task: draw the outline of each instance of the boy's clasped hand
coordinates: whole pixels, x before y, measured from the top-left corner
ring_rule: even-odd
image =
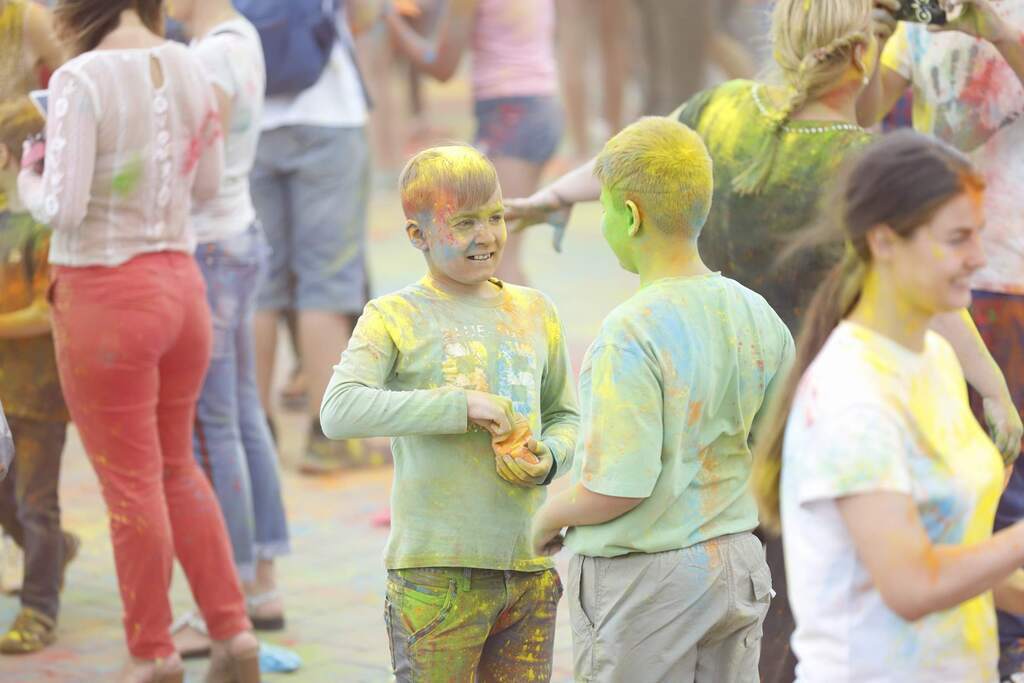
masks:
[[[533,438],[528,421],[525,417],[515,414],[510,400],[485,392],[466,389],[468,427],[480,427],[490,433],[498,475],[510,484],[528,487],[543,484],[554,463],[553,454],[544,443]]]

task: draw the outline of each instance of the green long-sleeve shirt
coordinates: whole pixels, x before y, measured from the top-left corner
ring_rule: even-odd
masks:
[[[559,475],[570,470],[579,418],[564,335],[555,308],[543,294],[531,289],[504,284],[498,297],[487,300],[446,295],[425,280],[368,303],[326,391],[320,411],[323,430],[331,438],[391,436],[396,470],[392,492],[392,526],[384,559],[388,569],[447,566],[526,571],[540,570],[553,566],[549,559],[534,556],[528,545],[532,517],[545,498],[545,488],[514,486],[498,477],[488,432],[468,429],[465,389],[487,392],[511,399],[515,412],[528,418],[533,431],[552,450]]]

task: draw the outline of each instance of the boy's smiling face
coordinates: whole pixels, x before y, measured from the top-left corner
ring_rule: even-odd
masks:
[[[457,288],[478,286],[493,278],[503,253],[507,236],[501,192],[499,188],[484,204],[476,206],[441,206],[433,213],[423,213],[407,223],[407,232],[412,245],[424,252],[431,274],[443,284],[453,285]]]

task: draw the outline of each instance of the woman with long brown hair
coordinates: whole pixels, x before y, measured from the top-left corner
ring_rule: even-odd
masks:
[[[50,294],[60,377],[68,407],[99,479],[108,509],[129,654],[121,682],[182,681],[183,669],[170,637],[171,609],[167,594],[174,557],[178,557],[215,642],[207,681],[258,681],[258,652],[217,500],[191,452],[196,403],[211,354],[211,322],[202,277],[192,255],[196,245],[189,218],[192,201],[213,199],[218,192],[223,166],[223,145],[215,93],[188,48],[164,40],[162,0],[60,0],[55,11],[59,34],[72,45],[75,57],[55,72],[50,85],[45,168],[22,171],[19,192],[35,216],[53,229],[50,258],[55,270]]]
[[[1024,522],[992,535],[994,511],[1004,483],[1001,454],[971,414],[962,370],[949,343],[928,328],[935,316],[965,308],[971,302],[970,276],[985,264],[980,237],[984,224],[984,180],[964,156],[936,140],[906,130],[877,140],[852,166],[827,210],[830,220],[804,243],[815,243],[819,234],[845,244],[844,256],[818,288],[804,317],[795,366],[757,442],[753,480],[764,526],[782,527],[791,606],[797,623],[793,641],[799,681],[997,681],[998,646],[994,604],[1014,613],[1024,610]]]

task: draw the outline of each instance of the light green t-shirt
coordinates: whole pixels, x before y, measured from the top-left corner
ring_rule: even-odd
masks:
[[[683,548],[725,535],[753,530],[758,524],[756,504],[748,488],[752,457],[749,442],[752,426],[776,378],[783,378],[793,355],[793,340],[786,326],[760,295],[717,273],[705,276],[662,279],[648,285],[611,313],[585,357],[580,379],[582,417],[573,474],[587,489],[604,495],[646,499],[634,509],[609,523],[572,528],[565,544],[579,555],[612,557],[634,552],[653,553]]]
[[[391,500],[392,526],[385,553],[386,568],[459,567],[525,571],[543,570],[552,566],[550,559],[535,556],[530,550],[530,529],[533,515],[546,498],[545,486],[512,486],[498,476],[488,432],[468,429],[465,389],[484,391],[510,399],[516,412],[528,418],[533,432],[551,449],[560,475],[570,469],[579,418],[565,339],[554,305],[538,291],[502,283],[499,296],[489,300],[452,297],[436,289],[427,278],[398,292],[368,303],[325,393],[320,416],[325,433],[334,438],[392,436],[395,470]]]

